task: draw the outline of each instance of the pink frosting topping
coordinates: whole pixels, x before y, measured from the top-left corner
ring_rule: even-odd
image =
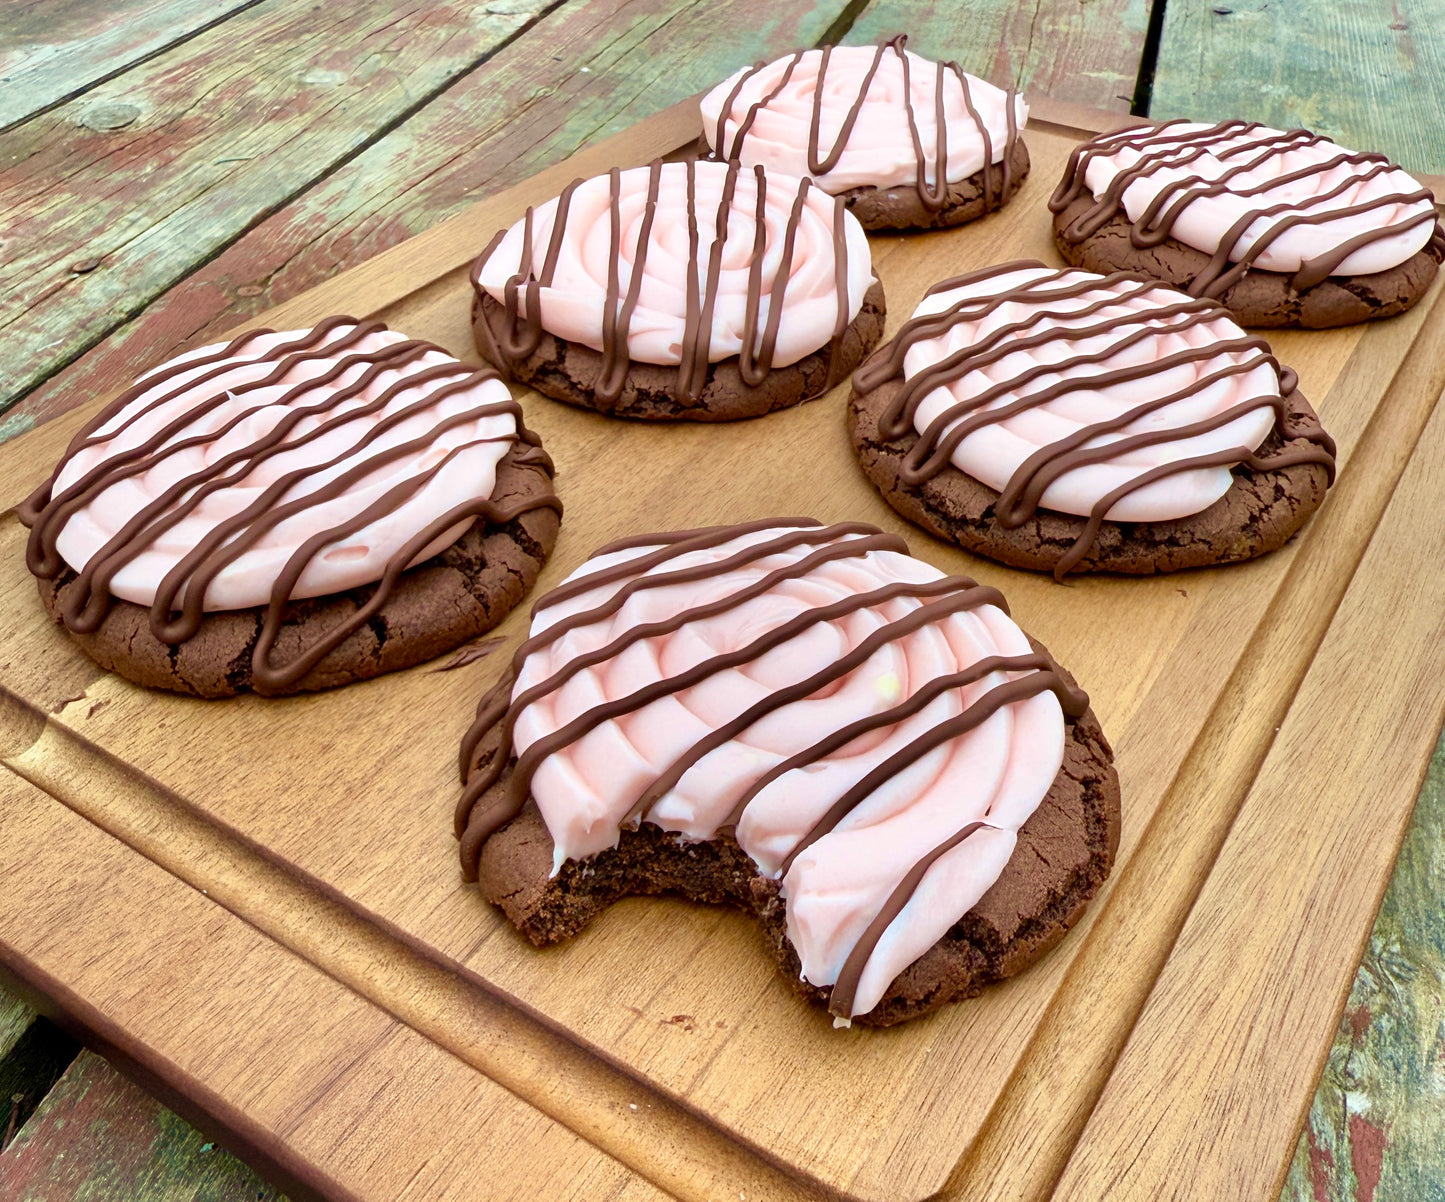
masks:
[[[815,49],[737,72],[709,92],[701,102],[704,133],[715,154],[794,175],[810,175],[832,194],[863,186],[885,187],[917,183],[921,164],[925,184],[937,183],[940,103],[943,116],[946,181],[957,182],[1002,159],[1028,115],[1023,99],[959,70],[955,64],[939,64],[903,49],[902,38],[883,46],[833,47],[824,68],[824,52]],[[836,162],[824,172],[809,169],[810,138],[819,161],[842,142]],[[856,108],[856,116],[850,130],[844,127]]]
[[[615,244],[612,227],[612,183],[607,175],[584,181],[570,189],[561,237],[553,239],[559,203],[553,198],[531,214],[531,263],[555,265],[537,289],[542,327],[559,337],[604,351],[610,272],[616,264],[618,295],[628,296],[636,262],[643,261],[642,280],[627,334],[626,355],[633,361],[667,365],[680,364],[690,298],[704,295],[707,268],[721,219],[727,221],[705,358],[714,363],[740,354],[747,321],[749,277],[758,246],[758,181],[750,171],[737,174],[730,203],[720,214],[729,170],[721,163],[697,162],[692,171],[683,163],[662,164],[655,205],[648,204],[651,171],[644,166],[619,173],[619,236]],[[799,180],[769,173],[764,188],[762,274],[758,329],[766,326],[787,233],[794,237],[772,364],[778,368],[794,363],[829,343],[839,322],[840,298],[846,307],[846,324],[857,317],[872,276],[867,237],[852,214],[837,214],[833,200]],[[526,221],[513,225],[476,271],[476,283],[504,304],[508,282],[522,273]],[[846,296],[840,297],[835,246],[846,245]],[[834,233],[836,219],[844,226],[841,239]]]
[[[405,501],[313,554],[291,596],[301,598],[340,592],[381,578],[389,560],[429,525],[470,499],[490,497],[498,464],[518,435],[513,413],[478,411],[511,398],[496,376],[465,366],[438,348],[379,326],[339,318],[312,332],[257,333],[226,347],[205,346],[141,376],[136,396],[71,453],[51,487],[56,498],[89,475],[162,435],[156,462],[140,475],[124,474],[65,520],[55,547],[76,572],[119,542],[126,525],[149,509],[154,519],[183,507],[181,519],[147,537],[147,545],[115,573],[109,591],[136,604],[151,605],[164,578],[213,531],[257,503],[269,487],[293,472],[297,477],[274,503],[303,502],[216,575],[206,591],[204,609],[223,610],[265,605],[283,568],[310,538],[345,525],[392,492],[434,468],[440,469]],[[201,496],[187,481],[231,454],[238,457],[220,486]],[[451,544],[471,524],[469,519],[439,535],[410,562],[419,563]],[[302,501],[351,471],[358,476],[339,496],[307,504]],[[291,419],[276,453],[258,454]],[[420,446],[396,457],[385,452],[414,441]],[[182,490],[166,505],[161,498],[177,486]]]
[[[973,582],[947,581],[937,569],[896,550],[874,530],[871,542],[861,527],[810,527],[782,519],[629,571],[624,566],[659,551],[652,544],[601,553],[572,574],[571,583],[605,572],[604,583],[538,607],[531,636],[595,608],[606,615],[576,626],[527,655],[511,693],[514,700],[584,656],[651,622],[667,628],[569,676],[519,711],[512,736],[518,756],[583,715],[752,644],[793,621],[792,636],[733,668],[714,672],[595,726],[540,760],[530,787],[556,845],[554,868],[616,845],[621,826],[636,819],[635,802],[695,746],[760,703],[767,713],[703,754],[645,809],[646,819],[686,840],[707,840],[734,822],[736,839],[765,875],[781,880],[789,936],[801,959],[803,978],[819,987],[836,984],[850,953],[912,868],[973,822],[983,825],[937,859],[868,955],[847,1017],[871,1011],[899,973],[942,937],[989,889],[1010,858],[1018,830],[1048,791],[1063,758],[1064,726],[1059,700],[1047,690],[999,706],[968,731],[946,739],[871,788],[828,832],[808,843],[832,808],[871,771],[984,699],[999,686],[1031,676],[1025,669],[994,671],[962,686],[939,688],[936,682],[991,657],[1033,655],[1027,637],[987,595],[906,629],[908,615]],[[873,635],[878,645],[853,667],[816,690],[769,709],[765,700],[828,669]],[[881,721],[820,756],[802,755],[838,731],[903,706],[932,682],[936,694],[906,717]],[[636,588],[613,614],[604,604],[637,579],[685,572],[680,582]],[[883,589],[891,595],[814,622],[807,614]],[[748,554],[771,541],[794,544]],[[762,592],[757,585],[772,573],[779,577]],[[800,764],[776,774],[794,756]]]
[[[952,311],[953,317],[938,336],[914,341],[904,357],[904,375],[910,379],[949,358],[962,366],[924,396],[912,419],[920,435],[942,420],[929,438],[936,444],[945,432],[976,413],[1017,409],[1011,416],[978,425],[957,444],[950,457],[954,466],[1002,493],[1025,464],[1094,426],[1103,431],[1076,444],[1083,451],[1137,436],[1196,427],[1239,407],[1240,415],[1214,428],[1167,438],[1065,471],[1043,491],[1039,505],[1086,517],[1103,498],[1159,466],[1239,448],[1243,452],[1256,450],[1274,426],[1281,385],[1278,368],[1260,339],[1244,334],[1224,310],[1139,278],[1024,265],[981,273],[927,295],[914,314],[914,321]],[[1126,492],[1103,516],[1118,521],[1158,521],[1204,511],[1228,490],[1233,477],[1228,463],[1178,471]],[[1137,410],[1137,418],[1120,426],[1117,420]],[[1179,399],[1160,407],[1150,405],[1171,395]],[[1053,397],[1031,405],[1027,399],[1047,393]]]
[[[1355,241],[1362,243],[1329,271],[1335,275],[1365,275],[1401,264],[1427,245],[1435,226],[1433,198],[1409,175],[1379,154],[1356,153],[1306,130],[1281,131],[1239,120],[1215,125],[1181,122],[1127,130],[1097,138],[1086,149],[1085,181],[1097,201],[1126,180],[1121,199],[1130,221],[1139,222],[1156,202],[1160,215],[1150,224],[1163,224],[1174,238],[1211,255],[1227,242],[1229,261],[1243,262],[1260,241],[1265,243],[1253,261],[1259,267],[1278,272],[1296,272],[1312,262],[1329,259]]]

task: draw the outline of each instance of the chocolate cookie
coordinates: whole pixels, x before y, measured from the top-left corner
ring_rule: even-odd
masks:
[[[1237,465],[1230,489],[1207,509],[1186,518],[1154,522],[1101,522],[1084,553],[1069,571],[1150,574],[1252,559],[1279,548],[1294,535],[1323,500],[1330,475],[1321,463],[1298,463],[1283,468],[1259,471]],[[997,520],[999,493],[950,465],[921,485],[904,486],[899,478],[904,457],[918,442],[915,434],[891,441],[881,436],[878,422],[895,404],[903,382],[891,381],[863,396],[853,394],[848,407],[848,431],[865,474],[894,509],[920,527],[967,550],[1018,568],[1052,572],[1081,539],[1090,538],[1085,517],[1040,510],[1020,526],[1006,527]],[[1286,398],[1288,419],[1299,428],[1318,420],[1297,389]],[[1267,459],[1285,450],[1307,451],[1313,444],[1303,436],[1284,444],[1274,432],[1258,450]]]
[[[1433,194],[1380,155],[1349,152],[1303,129],[1284,133],[1240,120],[1209,126],[1175,122],[1102,135],[1076,148],[1051,202],[1056,246],[1067,263],[1097,272],[1134,271],[1222,303],[1244,326],[1328,328],[1392,316],[1411,307],[1429,288],[1445,255],[1445,236],[1436,217]]]
[[[1013,197],[1029,174],[1030,162],[1027,148],[1021,140],[1016,140],[1005,163],[991,164],[960,181],[948,184],[944,205],[932,209],[920,198],[916,188],[902,186],[853,188],[838,194],[866,230],[937,229],[965,224],[996,210]]]
[[[1007,618],[999,593],[908,558],[902,541],[860,523],[828,527],[789,519],[642,537],[607,547],[537,606],[532,633],[501,682],[482,701],[461,753],[465,789],[456,813],[464,874],[539,946],[570,936],[622,895],[666,893],[739,906],[756,916],[784,974],[804,996],[826,1003],[839,1021],[887,1026],[931,1011],[1024,969],[1058,941],[1110,870],[1119,837],[1119,791],[1109,746],[1073,679]]]
[[[336,317],[307,332],[256,331],[178,359],[149,374],[99,414],[74,440],[52,477],[19,511],[32,530],[26,556],[48,613],[101,665],[143,685],[213,698],[248,691],[276,695],[328,688],[409,666],[455,647],[494,626],[527,592],[555,542],[561,507],[551,486],[551,463],[495,373],[466,367],[433,345],[404,339],[381,324]]]
[[[913,319],[857,373],[848,411],[849,433],[865,473],[896,511],[938,536],[1012,566],[1056,572],[1101,571],[1146,574],[1254,558],[1282,546],[1318,507],[1333,476],[1333,445],[1299,391],[1293,371],[1280,369],[1264,340],[1243,334],[1213,302],[1189,298],[1136,275],[1102,277],[1025,263],[993,268],[936,285]]]
[[[1028,116],[1022,98],[963,72],[956,62],[934,62],[907,51],[905,34],[875,47],[824,47],[741,70],[708,93],[701,102],[705,147],[720,161],[736,160],[791,175],[810,177],[829,193],[842,197],[866,230],[941,228],[973,220],[1000,207],[1017,191],[1030,166],[1019,132]]]
[[[881,284],[874,280],[866,291],[862,309],[832,350],[814,352],[798,362],[768,372],[757,385],[747,383],[737,357],[708,365],[704,386],[695,396],[678,397],[675,387],[676,369],[659,365],[633,362],[616,397],[598,396],[594,386],[603,367],[605,355],[588,347],[543,333],[532,353],[523,359],[509,359],[494,349],[506,330],[507,316],[503,306],[486,293],[474,298],[472,318],[477,344],[488,359],[504,361],[511,377],[554,399],[614,416],[646,420],[730,421],[760,416],[822,395],[852,372],[882,337],[886,311]]]
[[[495,238],[473,267],[473,329],[479,353],[500,369],[551,397],[612,415],[650,420],[729,420],[752,417],[819,396],[841,381],[881,337],[884,313],[882,286],[872,274],[867,238],[842,201],[829,198],[807,180],[780,179],[738,166],[687,160],[573,182],[562,194]]]

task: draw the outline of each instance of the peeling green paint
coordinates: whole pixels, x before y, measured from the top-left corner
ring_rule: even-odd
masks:
[[[1445,894],[1445,740],[1442,736],[1428,770],[1408,832],[1354,982],[1282,1194],[1282,1202],[1445,1202],[1445,928],[1440,903]]]

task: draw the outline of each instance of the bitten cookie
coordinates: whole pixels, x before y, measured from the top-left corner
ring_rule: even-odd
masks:
[[[101,665],[143,685],[216,698],[246,690],[272,695],[327,688],[409,666],[457,646],[494,625],[526,594],[555,542],[562,507],[551,486],[552,464],[494,371],[467,367],[434,345],[406,338],[377,322],[335,316],[309,331],[254,331],[178,358],[144,375],[78,433],[48,481],[20,506],[20,519],[31,528],[26,555],[48,613]]]
[[[896,510],[931,533],[1009,565],[1055,572],[1100,571],[1145,574],[1254,558],[1282,546],[1318,507],[1333,476],[1335,446],[1298,390],[1294,371],[1280,367],[1263,339],[1245,334],[1216,303],[1184,295],[1138,275],[1101,276],[1021,261],[935,284],[910,321],[855,374],[848,429],[864,472]]]
[[[720,421],[754,417],[819,396],[844,379],[881,337],[884,315],[883,287],[873,275],[866,235],[841,204],[810,183],[732,164],[660,162],[575,183],[493,240],[473,267],[473,327],[478,350],[490,363],[549,397],[617,416],[654,420]]]
[[[1349,151],[1305,130],[1280,131],[1234,119],[1214,125],[1175,121],[1100,135],[1075,149],[1051,202],[1056,245],[1066,262],[1095,271],[1137,271],[1225,305],[1243,326],[1327,328],[1392,316],[1411,307],[1432,284],[1445,251],[1445,234],[1437,220],[1433,194],[1382,155]]]
[[[626,894],[676,892],[699,901],[731,903],[754,913],[786,977],[807,997],[826,1003],[838,1022],[888,1025],[916,1017],[1022,970],[1062,937],[1111,868],[1119,833],[1119,790],[1110,750],[1083,694],[1042,648],[1011,622],[1000,593],[911,558],[903,541],[860,522],[823,527],[807,519],[776,519],[743,525],[642,536],[605,547],[537,604],[530,633],[501,683],[484,698],[461,751],[464,791],[456,813],[464,874],[535,943],[571,936],[609,903]]]
[[[1029,171],[1029,156],[1019,133],[1027,119],[1027,107],[1019,96],[967,74],[954,62],[934,62],[906,50],[905,34],[878,46],[834,47],[806,51],[737,72],[707,94],[701,102],[704,137],[714,157],[813,179],[827,192],[840,197],[867,230],[937,228],[961,224],[998,209],[1015,194]]]

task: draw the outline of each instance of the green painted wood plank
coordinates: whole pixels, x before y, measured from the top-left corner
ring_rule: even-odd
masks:
[[[1441,919],[1445,890],[1445,738],[1441,739],[1421,789],[1410,827],[1355,980],[1282,1195],[1283,1202],[1440,1202],[1445,1199],[1445,920]]]
[[[1445,172],[1445,124],[1439,117],[1445,106],[1445,9],[1435,0],[1168,0],[1149,115],[1158,117],[1247,118],[1282,128],[1301,126],[1321,132],[1354,149],[1384,151],[1411,171]]]
[[[747,62],[817,42],[845,7],[845,0],[781,6],[770,0],[735,0],[723,6],[700,0],[572,0],[353,160],[254,229],[0,419],[0,438],[17,435],[38,421],[96,394],[119,390],[142,368],[218,336],[219,332],[422,230],[484,196],[518,182],[580,148],[714,83]]]
[[[1128,112],[1133,98],[1148,20],[1150,0],[1032,0],[1021,4],[1011,0],[972,0],[968,3],[937,3],[933,0],[871,0],[844,40],[851,45],[875,42],[898,33],[908,33],[910,47],[929,57],[956,60],[968,71],[1002,86],[1013,85],[1026,93],[1111,111]]]
[[[0,254],[5,257],[6,288],[0,290],[0,334],[7,344],[9,369],[0,380],[2,406],[85,349],[318,178],[369,144],[533,20],[548,0],[493,0],[485,6],[368,0],[329,5],[264,0],[217,27],[0,137]],[[100,130],[84,125],[100,109],[107,114]]]
[[[0,988],[0,1062],[4,1061],[35,1016],[33,1011],[18,998]]]
[[[115,0],[103,5],[90,0],[11,0],[0,6],[0,130],[88,88],[152,54],[186,40],[257,0]]]
[[[123,1199],[127,1202],[280,1202],[282,1195],[251,1170],[121,1076],[100,1057],[83,1051],[0,1158],[0,1196],[10,1202],[78,1202],[82,1199]]]

